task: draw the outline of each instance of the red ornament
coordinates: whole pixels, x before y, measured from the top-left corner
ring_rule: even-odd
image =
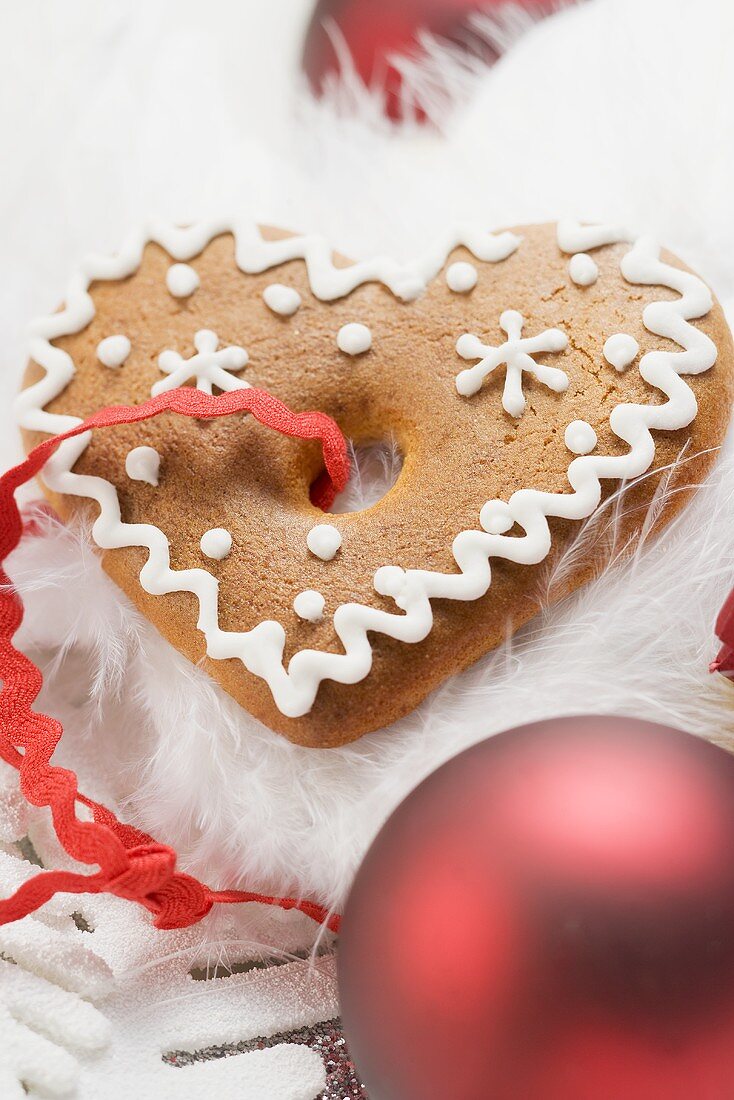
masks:
[[[588,717],[543,722],[496,736],[455,758],[422,783],[388,821],[364,861],[347,904],[341,933],[340,988],[347,1041],[370,1095],[381,1100],[701,1100],[730,1100],[734,1093],[734,758],[719,748],[672,729],[636,720]]]
[[[710,672],[720,672],[730,678],[734,679],[734,591],[732,591],[720,611],[715,626],[715,632],[722,644],[715,658],[711,663]]]
[[[393,60],[395,56],[414,56],[419,48],[419,36],[422,29],[490,63],[497,59],[497,52],[470,18],[480,12],[500,12],[507,7],[505,0],[401,0],[397,3],[393,0],[318,0],[306,35],[302,64],[313,90],[318,94],[322,92],[327,76],[341,72],[334,34],[346,45],[357,73],[366,86],[384,88],[386,113],[395,120],[404,116],[400,73]],[[556,7],[551,0],[516,0],[517,5],[539,16]]]

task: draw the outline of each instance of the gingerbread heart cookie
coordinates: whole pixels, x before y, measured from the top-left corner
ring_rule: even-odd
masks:
[[[90,513],[107,571],[174,646],[207,671],[251,713],[295,742],[313,746],[341,745],[408,712],[445,678],[476,660],[537,612],[540,578],[577,535],[579,526],[622,481],[640,480],[626,493],[617,536],[628,541],[642,522],[661,475],[684,451],[687,461],[673,470],[673,485],[694,485],[713,462],[730,416],[734,356],[724,316],[701,280],[645,236],[636,240],[614,227],[563,223],[490,234],[482,227],[460,225],[412,265],[381,258],[352,265],[334,257],[322,239],[222,224],[153,231],[135,238],[113,259],[91,258],[69,288],[64,310],[34,325],[26,384],[16,409],[28,446],[108,404],[136,405],[177,386],[197,386],[209,393],[257,385],[296,409],[322,410],[356,443],[396,438],[404,459],[400,478],[383,500],[361,512],[326,516],[311,503],[308,490],[322,469],[318,446],[283,438],[242,415],[207,423],[170,415],[65,442],[43,471],[46,490],[62,516]],[[551,596],[556,599],[591,577],[596,563],[590,554],[578,556]],[[657,524],[670,519],[687,494],[669,493]]]

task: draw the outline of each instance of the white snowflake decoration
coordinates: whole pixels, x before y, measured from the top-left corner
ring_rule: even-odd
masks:
[[[248,362],[248,352],[243,348],[236,345],[218,349],[219,341],[217,334],[210,330],[204,329],[195,332],[194,341],[197,354],[186,360],[176,351],[169,349],[163,351],[158,358],[158,365],[169,377],[156,382],[151,389],[152,396],[177,388],[194,379],[198,390],[211,395],[215,386],[222,391],[230,391],[249,387],[249,383],[243,379],[234,377],[228,372],[241,370]]]
[[[269,949],[241,939],[226,912],[190,929],[165,932],[154,929],[149,916],[136,906],[109,895],[56,895],[31,917],[0,927],[0,1097],[4,1100],[27,1100],[31,1096],[85,1100],[155,1100],[195,1100],[214,1095],[223,1100],[315,1100],[328,1084],[324,1057],[332,1057],[332,1048],[318,1044],[321,1033],[329,1040],[333,1030],[322,1023],[338,1017],[334,955],[280,962],[272,956],[296,951],[314,929],[304,916],[248,905],[245,926],[257,930],[257,939],[277,946]],[[73,866],[56,843],[44,811],[28,810],[13,784],[13,775],[0,764],[0,896],[6,896],[40,870],[20,855],[16,844],[27,831],[35,850],[53,866]]]
[[[480,361],[474,366],[463,370],[456,377],[456,389],[462,396],[471,396],[479,391],[485,378],[502,364],[506,364],[506,375],[502,401],[503,408],[512,416],[519,417],[524,413],[526,403],[522,383],[523,372],[527,372],[556,393],[564,392],[569,386],[568,376],[560,369],[535,362],[533,355],[538,353],[563,351],[568,345],[568,337],[558,328],[548,329],[533,337],[521,337],[525,319],[517,310],[507,310],[500,316],[500,325],[509,338],[498,347],[484,344],[475,334],[465,333],[457,341],[456,350],[463,359]]]

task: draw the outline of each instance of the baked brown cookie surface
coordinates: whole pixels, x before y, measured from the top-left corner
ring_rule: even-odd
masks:
[[[348,268],[314,238],[289,238],[275,231],[239,233],[178,231],[87,274],[90,289],[37,329],[18,416],[28,445],[107,404],[142,404],[152,393],[179,383],[217,390],[247,383],[274,393],[294,411],[316,409],[329,414],[353,443],[396,439],[404,460],[398,483],[376,505],[360,512],[326,516],[311,504],[308,490],[322,468],[318,445],[284,438],[242,415],[206,423],[165,414],[143,424],[95,433],[88,446],[62,452],[43,476],[47,493],[62,516],[103,513],[95,528],[107,572],[175,647],[207,670],[245,709],[295,742],[313,746],[340,745],[405,715],[445,678],[469,665],[535,614],[542,599],[558,599],[594,574],[594,555],[581,556],[561,584],[544,593],[542,579],[598,504],[626,479],[641,478],[626,494],[617,539],[627,541],[643,521],[662,471],[686,452],[670,488],[697,484],[711,465],[728,423],[732,397],[733,343],[721,310],[685,266],[644,239],[631,245],[612,230],[550,225],[524,227],[496,237],[459,232],[443,250],[405,269],[388,261]],[[170,571],[203,570],[219,582],[213,632],[199,630],[197,597],[188,590],[153,594],[141,585],[141,569],[168,575],[160,534],[170,547]],[[667,522],[686,499],[683,492],[669,494],[657,524]],[[124,525],[158,529],[154,547]]]

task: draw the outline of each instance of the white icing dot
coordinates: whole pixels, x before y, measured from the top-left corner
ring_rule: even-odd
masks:
[[[200,547],[203,554],[208,557],[215,560],[224,560],[229,554],[232,547],[232,535],[228,530],[221,528],[214,528],[205,532],[200,541]]]
[[[599,273],[598,267],[592,257],[585,253],[577,253],[570,258],[569,265],[569,273],[570,277],[575,284],[582,286],[589,286],[595,283],[598,277]]]
[[[166,277],[166,284],[169,291],[174,297],[181,298],[189,297],[200,286],[200,280],[198,274],[190,265],[182,263],[175,263],[168,270]]]
[[[314,623],[322,621],[325,604],[324,596],[320,592],[308,589],[301,592],[293,599],[293,608],[296,614],[302,619]]]
[[[608,362],[620,372],[624,370],[632,363],[639,352],[639,343],[631,336],[624,333],[618,333],[609,337],[604,344],[603,353]]]
[[[337,346],[343,352],[353,356],[361,354],[369,350],[372,343],[372,338],[370,330],[367,326],[359,323],[348,323],[341,328],[337,335]]]
[[[473,289],[476,285],[478,280],[478,273],[476,267],[470,263],[466,262],[455,262],[449,266],[446,272],[446,281],[450,290],[459,293],[466,293]]]
[[[291,316],[297,311],[302,301],[301,295],[293,288],[276,283],[266,287],[263,293],[264,302],[273,312],[285,316]]]
[[[487,533],[497,535],[502,534],[511,529],[514,524],[514,520],[509,507],[507,503],[496,498],[485,503],[480,512],[480,524]]]
[[[131,342],[126,336],[118,334],[109,336],[100,341],[96,348],[98,360],[105,366],[109,368],[117,368],[123,365],[131,350]]]
[[[589,454],[597,445],[597,435],[594,429],[588,422],[581,420],[575,420],[568,425],[564,434],[564,441],[569,451],[579,455]]]
[[[308,548],[315,556],[325,561],[331,560],[342,545],[342,538],[340,533],[332,524],[317,524],[309,531],[306,539]]]
[[[133,480],[143,481],[155,487],[159,484],[160,457],[157,451],[149,446],[140,446],[131,450],[126,456],[125,467],[127,475]]]

